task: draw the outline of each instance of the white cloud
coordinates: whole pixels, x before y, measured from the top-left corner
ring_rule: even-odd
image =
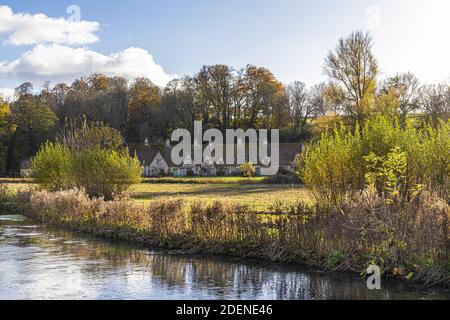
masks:
[[[25,13],[14,13],[9,6],[0,6],[0,37],[5,39],[4,43],[15,45],[32,45],[40,43],[54,43],[70,45],[77,45],[93,43],[98,41],[98,37],[94,34],[99,28],[99,22],[83,21],[71,21],[61,18],[52,18],[42,14],[37,14],[33,15]]]
[[[14,89],[6,88],[0,88],[0,97],[1,97],[5,100],[10,102],[14,100],[15,96],[15,91]]]
[[[133,79],[137,77],[148,77],[155,85],[163,86],[176,76],[166,74],[161,66],[155,63],[152,55],[144,49],[132,47],[111,55],[104,55],[86,48],[74,48],[57,44],[39,44],[29,51],[25,52],[19,59],[12,61],[0,61],[0,76],[12,77],[22,81],[31,81],[35,82],[48,80],[69,82],[81,76],[85,76],[94,73],[101,73],[113,76],[123,76],[129,79]]]

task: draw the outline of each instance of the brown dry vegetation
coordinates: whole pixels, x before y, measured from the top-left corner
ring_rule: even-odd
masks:
[[[386,274],[401,276],[424,281],[431,285],[449,285],[449,211],[447,203],[427,192],[420,193],[407,202],[396,202],[387,204],[386,200],[375,194],[364,193],[346,198],[341,205],[334,207],[311,206],[301,202],[283,207],[278,203],[278,210],[283,214],[261,215],[247,207],[216,202],[209,204],[198,202],[191,203],[181,200],[160,200],[147,204],[141,204],[125,199],[106,202],[102,199],[91,199],[78,189],[53,193],[45,191],[21,192],[15,195],[1,192],[2,204],[16,205],[13,210],[20,210],[43,223],[61,226],[84,232],[125,240],[148,246],[183,250],[187,252],[202,252],[268,259],[283,262],[292,262],[316,265],[332,270],[336,269],[363,272],[369,264],[378,264]]]

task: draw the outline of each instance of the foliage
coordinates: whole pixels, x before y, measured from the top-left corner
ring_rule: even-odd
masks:
[[[69,121],[65,126],[62,133],[57,137],[60,142],[71,150],[84,150],[94,148],[95,146],[99,146],[104,149],[119,151],[123,149],[124,142],[121,134],[118,130],[109,127],[101,123],[90,123],[89,125],[84,117],[79,125],[74,121]]]
[[[409,197],[422,188],[436,192],[445,199],[449,200],[450,154],[450,123],[441,122],[439,128],[435,129],[430,125],[424,124],[424,128],[419,130],[409,125],[404,128],[395,120],[390,120],[380,115],[366,123],[362,131],[357,126],[353,132],[343,126],[336,127],[333,132],[323,134],[319,142],[310,145],[302,156],[298,160],[299,173],[306,185],[319,201],[339,203],[348,192],[362,191],[367,185],[374,187],[379,193],[385,196],[398,194],[404,197]]]
[[[126,192],[132,185],[139,182],[142,174],[142,169],[139,163],[138,159],[130,157],[127,150],[121,152],[117,152],[113,150],[108,150],[97,146],[93,148],[80,151],[73,154],[73,161],[72,170],[77,186],[85,189],[90,196],[103,197],[108,200],[112,199],[116,196],[120,196]]]
[[[249,178],[255,175],[256,171],[256,169],[252,163],[245,163],[241,165],[240,166],[240,170],[243,176]]]
[[[19,169],[20,162],[33,156],[39,149],[42,143],[54,137],[57,121],[57,117],[47,102],[39,96],[34,96],[26,90],[11,106],[11,121],[15,128],[9,142],[8,159],[7,169],[11,172]]]
[[[382,157],[377,156],[372,152],[367,156],[364,157],[366,162],[367,172],[365,176],[367,185],[373,188],[381,195],[388,197],[389,201],[393,201],[393,198],[405,193],[401,188],[405,186],[407,163],[407,157],[406,152],[402,152],[399,147],[395,147],[386,156]]]
[[[0,98],[0,173],[4,172],[6,168],[7,144],[10,134],[10,118],[11,114],[10,110],[9,105]]]
[[[47,190],[53,191],[62,189],[66,190],[74,186],[83,187],[90,196],[101,197],[110,200],[117,196],[121,196],[134,184],[139,182],[142,174],[142,169],[137,158],[130,157],[127,148],[119,151],[105,149],[98,145],[89,149],[73,150],[59,143],[46,143],[39,151],[32,161],[31,173],[34,179],[40,186]]]
[[[304,183],[313,193],[319,201],[327,202],[338,203],[347,192],[353,190],[362,189],[364,185],[364,172],[361,160],[362,137],[357,129],[354,135],[342,125],[340,127],[336,127],[333,132],[323,134],[320,142],[312,145],[297,160],[301,178]]]
[[[332,90],[328,90],[333,104],[338,106],[345,114],[354,120],[363,123],[367,117],[371,114],[376,91],[376,80],[379,70],[377,61],[372,51],[372,38],[369,33],[357,32],[353,32],[349,37],[340,39],[338,44],[335,50],[329,53],[325,61],[325,73],[330,77],[331,81]]]
[[[54,191],[74,187],[75,183],[72,171],[72,164],[73,156],[68,148],[58,143],[49,143],[44,144],[32,160],[31,169],[32,178],[42,187],[47,190]]]

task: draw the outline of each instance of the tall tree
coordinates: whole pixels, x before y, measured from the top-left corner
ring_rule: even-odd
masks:
[[[335,96],[330,96],[339,102],[340,108],[344,115],[351,117],[355,121],[363,122],[370,114],[373,108],[376,90],[376,80],[378,73],[378,63],[372,51],[372,39],[369,33],[355,32],[346,38],[340,39],[338,44],[334,51],[330,52],[325,61],[325,66],[324,71],[329,77],[334,89]]]
[[[130,87],[130,98],[128,106],[127,135],[127,141],[133,143],[140,143],[144,142],[146,138],[151,138],[156,136],[160,133],[161,127],[156,120],[159,114],[161,97],[160,89],[147,78],[137,78]]]
[[[37,151],[42,143],[46,141],[54,138],[56,130],[57,118],[51,107],[38,95],[32,95],[33,86],[26,83],[17,88],[16,91],[18,98],[12,105],[11,109],[12,113],[12,121],[16,129],[15,129],[8,146],[8,153],[7,168],[9,172],[17,171],[21,161],[34,155]]]
[[[289,106],[283,98],[285,97],[285,89],[283,84],[277,80],[273,74],[266,68],[248,65],[245,70],[244,76],[245,94],[245,111],[246,123],[248,127],[263,128],[272,128],[286,125],[289,120]]]
[[[4,173],[6,168],[7,145],[11,131],[10,128],[10,120],[11,114],[9,104],[3,100],[0,95],[0,173]]]
[[[201,96],[206,104],[210,116],[207,122],[211,122],[223,131],[230,126],[232,115],[232,92],[235,79],[234,76],[234,71],[231,67],[224,65],[213,65],[209,66],[204,66],[195,77],[198,89]]]

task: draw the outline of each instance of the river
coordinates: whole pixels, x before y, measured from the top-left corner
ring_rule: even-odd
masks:
[[[371,291],[366,288],[365,282],[356,275],[344,273],[324,273],[297,266],[286,266],[250,260],[246,261],[197,255],[184,255],[144,249],[65,231],[44,227],[22,216],[0,216],[0,299],[130,299],[238,299],[242,300],[255,299],[399,299],[450,299],[450,292],[430,290],[408,284],[404,281],[384,280],[382,284],[382,290]]]

